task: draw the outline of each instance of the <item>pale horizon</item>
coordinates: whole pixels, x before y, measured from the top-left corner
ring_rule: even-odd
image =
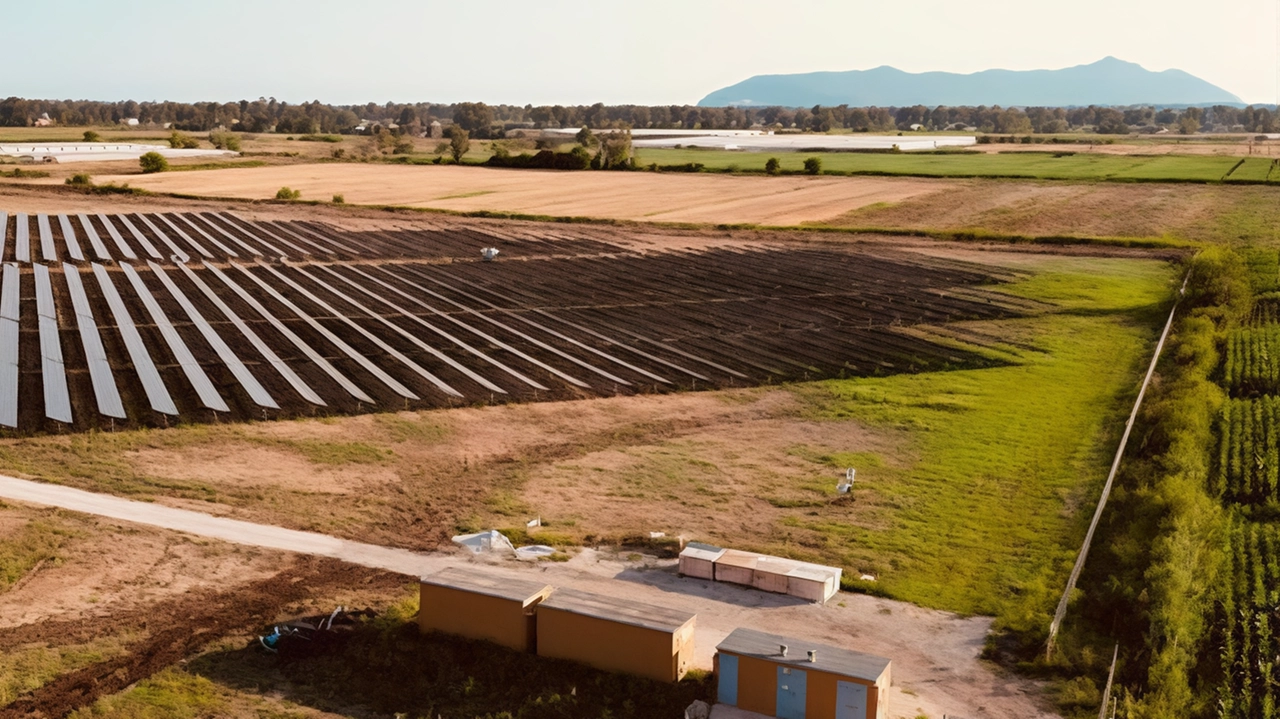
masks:
[[[6,4],[6,56],[24,60],[0,66],[0,95],[43,99],[223,102],[270,97],[292,103],[316,100],[332,104],[477,101],[512,105],[694,104],[713,91],[755,75],[866,69],[887,65],[909,72],[1055,69],[1092,63],[1110,55],[1155,71],[1179,68],[1258,105],[1277,103],[1276,5],[1254,0],[1204,13],[1171,10],[1166,2],[1081,0],[1068,8],[1043,8],[999,0],[976,11],[949,1],[923,0],[904,10],[857,2],[798,2],[785,7],[758,1],[680,3],[663,0],[642,5],[574,0],[458,5],[431,1],[365,10],[332,0],[310,2],[225,0],[197,5],[131,0],[108,4],[79,0]]]

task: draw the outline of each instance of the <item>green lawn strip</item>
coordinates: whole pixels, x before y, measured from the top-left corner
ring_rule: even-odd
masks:
[[[782,172],[802,172],[805,158],[819,157],[824,172],[836,173],[938,177],[1001,177],[1034,179],[1219,182],[1241,158],[1222,156],[1175,155],[1148,156],[1061,152],[1020,152],[998,153],[960,152],[917,154],[910,153],[754,152],[690,149],[656,149],[642,148],[637,150],[637,161],[640,166],[701,164],[708,170],[738,170],[763,172],[765,163],[771,156],[779,159]]]
[[[817,531],[827,539],[823,554],[851,569],[879,573],[876,583],[854,581],[852,586],[924,605],[967,613],[998,614],[1027,607],[1046,612],[1073,559],[1140,375],[1157,332],[1158,316],[1170,294],[1171,273],[1165,264],[1150,261],[1051,259],[1042,262],[1048,271],[1006,289],[1012,294],[1059,304],[1062,311],[1003,324],[1038,349],[1021,353],[1021,364],[999,368],[821,382],[796,388],[814,418],[855,421],[903,431],[914,459],[904,468],[877,468],[858,486],[849,522],[792,515],[791,524]]]
[[[59,521],[48,512],[38,518],[30,519],[18,530],[0,540],[0,592],[6,591],[42,562],[57,559],[59,551],[76,532]]]

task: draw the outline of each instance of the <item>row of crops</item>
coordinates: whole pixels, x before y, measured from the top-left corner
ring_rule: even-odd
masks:
[[[1280,253],[1274,250],[1252,250],[1245,255],[1255,299],[1248,323],[1225,334],[1221,383],[1232,397],[1224,404],[1218,423],[1218,446],[1210,481],[1212,491],[1234,515],[1224,536],[1224,553],[1219,593],[1212,629],[1213,646],[1220,672],[1217,682],[1218,716],[1224,719],[1280,719],[1280,523],[1274,522],[1280,502],[1280,298]]]
[[[1220,614],[1217,628],[1222,677],[1219,687],[1220,716],[1270,719],[1280,716],[1280,670],[1277,666],[1280,632],[1280,528],[1273,524],[1240,521],[1234,524],[1228,534]]]

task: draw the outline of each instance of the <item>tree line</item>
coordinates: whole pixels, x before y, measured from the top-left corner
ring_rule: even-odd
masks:
[[[28,99],[12,97],[0,101],[0,126],[27,127],[46,115],[57,124],[69,126],[104,126],[134,118],[145,126],[166,125],[179,130],[202,131],[224,128],[245,132],[314,133],[353,133],[379,126],[420,135],[433,121],[457,125],[476,138],[502,137],[505,132],[519,127],[546,128],[589,127],[597,129],[622,128],[738,129],[765,128],[820,132],[842,129],[863,132],[962,130],[1004,134],[1061,133],[1086,130],[1106,134],[1165,130],[1187,134],[1200,131],[1268,133],[1280,131],[1280,117],[1270,108],[1225,106],[1177,108],[1135,107],[1018,108],[993,106],[881,107],[817,106],[810,108],[759,107],[702,107],[686,105],[490,105],[483,103],[369,103],[362,105],[332,105],[316,101],[293,104],[269,98],[226,103],[116,102]]]

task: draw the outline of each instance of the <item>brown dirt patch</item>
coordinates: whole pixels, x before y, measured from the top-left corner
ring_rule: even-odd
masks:
[[[298,559],[291,566],[268,577],[220,591],[213,589],[188,593],[139,610],[100,617],[26,625],[0,631],[0,648],[55,639],[75,642],[130,631],[145,631],[148,635],[123,655],[65,674],[0,709],[0,718],[33,717],[61,717],[100,698],[114,693],[173,664],[211,642],[231,633],[249,631],[278,618],[289,607],[325,593],[351,593],[353,587],[378,587],[389,590],[403,586],[404,577],[347,565],[332,560]]]
[[[392,471],[381,467],[345,466],[340,469],[319,466],[291,452],[249,445],[236,447],[200,447],[184,450],[162,449],[146,449],[125,453],[124,458],[144,474],[169,478],[187,482],[208,483],[241,488],[274,486],[292,491],[328,494],[349,494],[372,485],[395,481],[396,477]]]
[[[321,164],[170,173],[145,176],[104,176],[99,182],[124,182],[153,191],[223,197],[269,199],[284,185],[302,192],[303,199],[326,199],[339,192],[352,204],[384,204],[468,211],[489,210],[565,216],[586,216],[637,220],[721,223],[752,223],[786,225],[825,220],[869,204],[900,201],[950,186],[950,181],[913,178],[819,177],[768,177],[690,174],[624,173],[574,173],[445,166],[412,167],[379,165]]]

